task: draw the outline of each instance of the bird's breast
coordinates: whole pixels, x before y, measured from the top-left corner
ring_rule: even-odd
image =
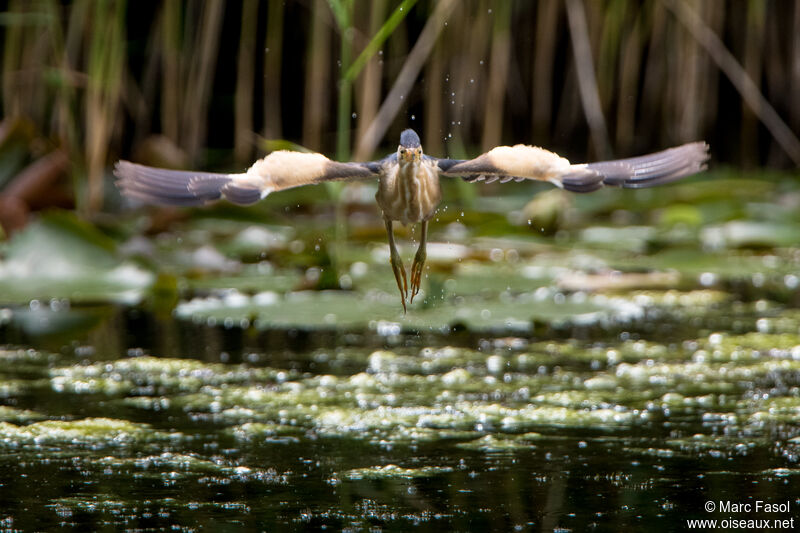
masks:
[[[438,172],[426,161],[401,164],[391,168],[381,176],[379,188],[375,198],[383,211],[385,217],[407,224],[417,223],[431,218],[435,212],[441,199],[441,195]]]

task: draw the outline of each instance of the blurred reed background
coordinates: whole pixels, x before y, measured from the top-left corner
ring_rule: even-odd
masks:
[[[769,2],[586,0],[493,1],[487,0],[195,0],[179,1],[10,0],[0,3],[0,41],[2,45],[2,125],[0,129],[0,211],[13,211],[10,190],[33,206],[37,197],[68,204],[70,192],[83,213],[101,210],[114,190],[107,186],[112,162],[121,156],[153,164],[230,170],[241,169],[269,149],[298,145],[341,158],[369,159],[394,149],[400,130],[410,126],[421,132],[427,153],[463,157],[498,144],[523,142],[546,146],[575,159],[629,155],[703,137],[711,143],[715,160],[735,165],[792,168],[800,163],[797,133],[800,127],[800,2]],[[71,190],[55,192],[58,173],[71,177]]]

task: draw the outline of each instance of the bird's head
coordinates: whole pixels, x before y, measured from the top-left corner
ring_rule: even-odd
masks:
[[[406,129],[401,133],[399,146],[398,147],[398,161],[401,163],[406,163],[419,162],[422,157],[422,149],[419,137],[415,131],[411,129]]]

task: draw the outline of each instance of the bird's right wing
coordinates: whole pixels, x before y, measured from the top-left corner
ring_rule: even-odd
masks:
[[[223,197],[236,204],[246,205],[254,203],[273,192],[299,186],[339,180],[355,180],[377,178],[381,170],[382,161],[366,163],[333,161],[321,154],[289,151],[276,151],[253,164],[244,174],[223,174],[163,169],[136,164],[126,161],[118,161],[113,172],[117,178],[117,185],[125,195],[151,204],[185,206],[202,205]]]
[[[359,180],[378,177],[380,169],[375,165],[379,163],[341,162],[333,161],[321,154],[290,151],[276,151],[253,164],[246,173],[247,179],[257,185],[267,193],[304,185],[316,184],[327,181]]]

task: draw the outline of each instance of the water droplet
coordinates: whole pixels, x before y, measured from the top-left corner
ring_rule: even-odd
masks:
[[[709,272],[705,272],[700,275],[699,280],[701,284],[706,287],[713,285],[716,281],[716,274]]]

